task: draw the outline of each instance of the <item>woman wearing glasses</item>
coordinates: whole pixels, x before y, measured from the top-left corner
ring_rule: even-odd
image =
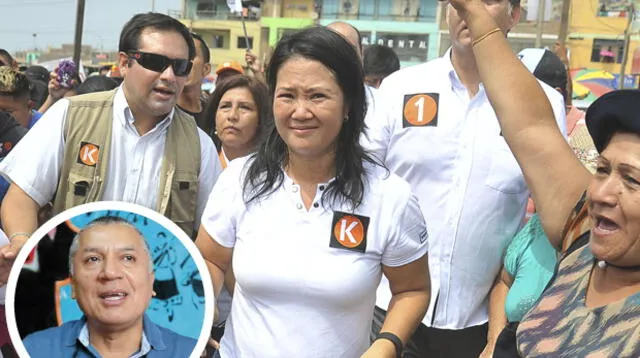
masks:
[[[231,162],[212,191],[196,242],[207,262],[218,293],[233,256],[233,268],[236,278],[233,303],[219,352],[221,357],[395,357],[426,312],[429,299],[429,281],[427,261],[427,231],[417,202],[406,183],[376,163],[360,146],[359,137],[363,131],[366,106],[361,63],[353,47],[339,35],[325,28],[318,27],[303,30],[280,40],[266,73],[273,101],[274,127],[255,155]],[[389,278],[393,299],[379,338],[370,345],[369,334],[375,301],[375,292],[383,273]]]

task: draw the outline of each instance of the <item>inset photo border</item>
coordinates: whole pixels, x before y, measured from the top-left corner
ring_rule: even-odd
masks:
[[[75,207],[61,213],[45,223],[28,240],[16,258],[8,280],[5,300],[8,329],[12,343],[20,357],[30,357],[22,341],[30,334],[67,323],[83,319],[84,315],[71,289],[74,283],[78,288],[81,276],[75,267],[76,281],[72,282],[69,273],[69,251],[76,236],[83,228],[98,218],[109,216],[123,219],[137,229],[146,241],[154,271],[153,295],[144,314],[156,325],[170,330],[177,335],[197,340],[196,348],[187,356],[200,357],[208,342],[214,314],[214,295],[209,273],[204,260],[192,240],[175,223],[153,210],[134,204],[119,202],[95,202]],[[100,268],[106,272],[93,278],[91,282],[103,280],[125,280],[124,287],[132,285],[129,278],[104,278],[111,274]],[[99,251],[96,257],[90,257],[88,267],[101,260]],[[52,347],[41,347],[52,356],[60,352],[51,351]],[[123,256],[124,265],[136,257]],[[112,287],[103,283],[94,285],[102,288]]]

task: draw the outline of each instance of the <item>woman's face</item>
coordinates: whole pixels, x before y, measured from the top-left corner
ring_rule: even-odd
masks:
[[[616,133],[598,159],[596,173],[588,189],[590,218],[592,222],[591,241],[591,248],[596,258],[621,266],[631,266],[640,265],[640,136],[628,133]]]
[[[259,124],[258,108],[249,89],[245,87],[239,87],[228,90],[224,93],[221,99],[216,112],[216,126],[217,134],[224,147],[239,150],[251,150],[255,145],[255,139]]]
[[[310,158],[321,156],[334,152],[338,136],[348,112],[345,105],[343,93],[332,72],[320,62],[300,57],[295,57],[284,62],[277,72],[274,97],[273,108],[276,129],[288,147],[289,151],[294,154]]]

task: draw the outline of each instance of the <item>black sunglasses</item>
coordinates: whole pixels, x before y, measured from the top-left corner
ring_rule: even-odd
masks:
[[[156,72],[162,73],[170,66],[172,66],[174,74],[181,77],[188,75],[193,65],[191,61],[183,59],[171,59],[163,55],[156,54],[137,51],[130,51],[128,54],[129,58],[135,60],[144,68]]]

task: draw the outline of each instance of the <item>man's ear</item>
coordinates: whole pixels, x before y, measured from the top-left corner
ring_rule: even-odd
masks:
[[[72,299],[76,299],[76,286],[74,281],[72,277],[71,280],[71,295]]]
[[[28,105],[29,110],[31,110],[35,109],[36,105],[35,101],[34,101],[30,99],[29,98]]]
[[[118,66],[120,70],[121,75],[124,76],[127,70],[131,65],[131,61],[129,57],[126,53],[122,52],[119,52]]]
[[[202,76],[205,77],[210,74],[212,68],[210,63],[205,63],[203,67],[203,71]]]

